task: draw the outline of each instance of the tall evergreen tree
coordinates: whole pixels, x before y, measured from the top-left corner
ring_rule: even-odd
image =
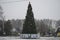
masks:
[[[34,16],[32,11],[32,7],[30,3],[29,1],[29,3],[27,13],[26,18],[24,22],[23,27],[22,34],[37,34],[36,27],[34,19]]]

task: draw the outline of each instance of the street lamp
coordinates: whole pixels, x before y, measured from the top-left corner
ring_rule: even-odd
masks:
[[[2,22],[3,30],[3,35],[5,35],[4,28],[4,20],[5,16],[2,16],[2,20],[3,24]]]

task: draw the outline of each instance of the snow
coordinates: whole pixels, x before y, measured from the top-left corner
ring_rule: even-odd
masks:
[[[60,37],[40,37],[40,39],[20,39],[20,37],[0,37],[0,40],[60,40]]]

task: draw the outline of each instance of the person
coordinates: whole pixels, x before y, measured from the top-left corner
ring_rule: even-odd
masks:
[[[57,37],[60,37],[60,27],[59,27],[56,32]]]

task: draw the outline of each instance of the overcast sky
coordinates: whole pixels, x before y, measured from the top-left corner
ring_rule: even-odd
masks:
[[[60,0],[30,0],[33,9],[34,17],[35,17],[35,19],[39,19],[40,20],[40,19],[53,19],[53,20],[57,20],[60,19]],[[25,19],[26,13],[27,12],[27,7],[28,7],[29,1],[23,1],[23,0],[0,0],[0,4],[2,7],[3,8],[3,11],[6,19]],[[19,2],[11,2],[11,1],[19,1]],[[5,3],[6,1],[7,3]],[[2,3],[2,2],[4,2]],[[8,2],[9,2],[9,3]],[[11,2],[11,3],[10,2]]]

